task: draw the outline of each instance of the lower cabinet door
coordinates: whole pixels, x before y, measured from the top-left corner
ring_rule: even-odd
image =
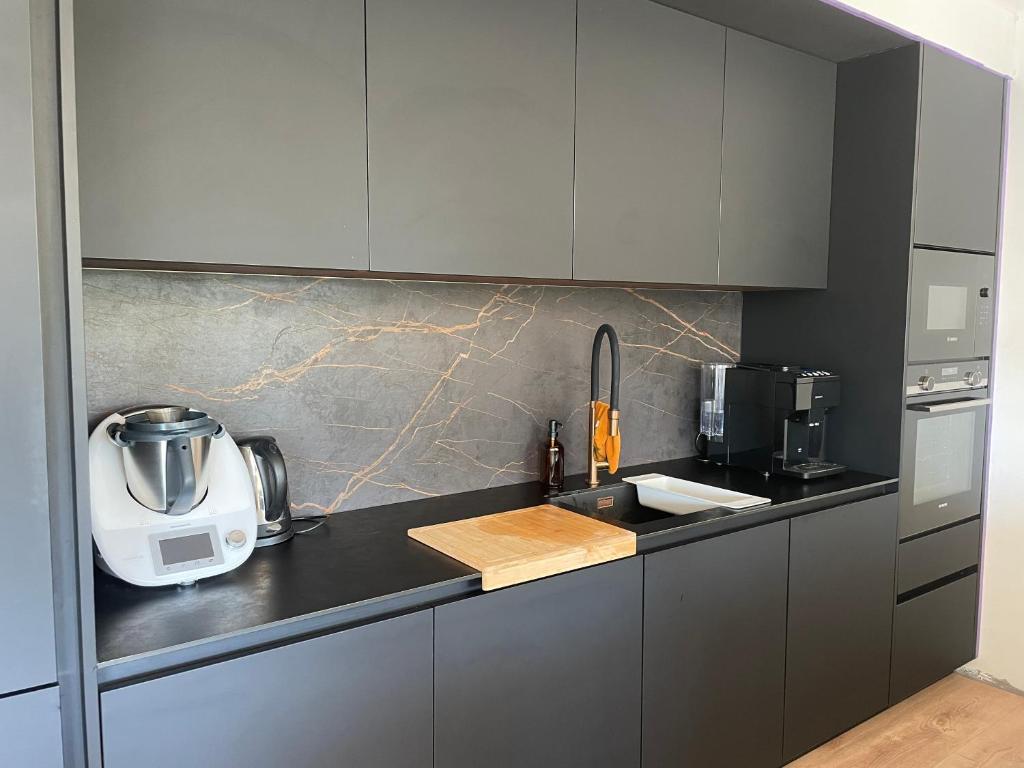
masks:
[[[885,709],[888,699],[895,579],[898,497],[892,494],[800,517],[791,521],[790,567],[784,753],[787,762]]]
[[[454,602],[435,609],[435,768],[634,768],[640,765],[641,648],[643,574],[642,559],[634,557]]]
[[[7,768],[61,768],[63,764],[61,729],[58,687],[54,687],[0,698],[0,766]]]
[[[892,660],[891,703],[896,703],[939,680],[976,657],[978,585],[978,574],[971,574],[948,584],[899,604],[896,608]]]
[[[432,764],[432,612],[423,611],[105,692],[101,696],[104,768],[180,768],[187,765],[208,768],[322,768],[353,765],[362,768],[430,768]]]
[[[788,520],[653,554],[645,557],[644,622],[643,768],[774,768],[781,763],[785,666],[787,577],[789,540]]]

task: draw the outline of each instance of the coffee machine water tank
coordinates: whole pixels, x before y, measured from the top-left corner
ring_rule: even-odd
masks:
[[[698,437],[703,437],[706,441],[721,442],[724,434],[726,371],[735,366],[731,363],[706,363],[701,364],[700,397],[701,401],[700,424]]]

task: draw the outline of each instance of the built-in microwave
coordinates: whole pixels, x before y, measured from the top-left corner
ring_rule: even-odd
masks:
[[[921,394],[907,396],[903,435],[903,465],[900,488],[899,536],[902,540],[981,515],[983,473],[990,401],[988,394],[988,365],[987,360],[941,366],[909,366],[907,373],[907,393],[917,386]]]
[[[991,355],[992,337],[995,258],[991,255],[944,251],[918,248],[913,251],[911,282],[909,336],[909,362],[915,363],[987,357]]]

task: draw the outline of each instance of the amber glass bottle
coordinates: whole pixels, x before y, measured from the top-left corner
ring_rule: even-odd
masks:
[[[542,482],[545,492],[550,493],[561,491],[564,484],[564,471],[565,455],[564,448],[558,440],[558,431],[563,425],[559,422],[553,419],[549,421],[549,432],[547,441],[541,447]]]

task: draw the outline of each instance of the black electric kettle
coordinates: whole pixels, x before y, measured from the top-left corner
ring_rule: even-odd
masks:
[[[286,541],[294,536],[288,497],[288,480],[284,459],[273,437],[259,436],[240,440],[237,444],[248,470],[253,486],[257,516],[257,534],[256,547],[268,546]]]

